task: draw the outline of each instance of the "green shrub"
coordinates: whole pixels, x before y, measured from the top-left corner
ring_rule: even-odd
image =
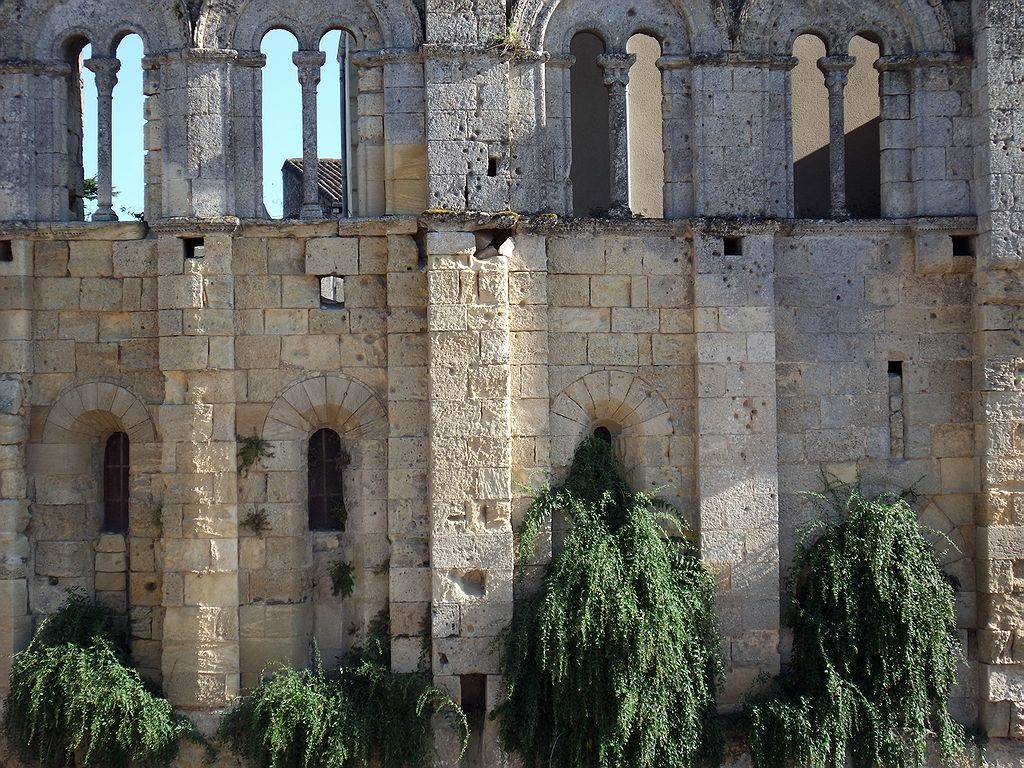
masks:
[[[443,714],[462,737],[463,752],[469,737],[465,714],[443,691],[431,685],[427,674],[399,674],[391,671],[389,635],[386,622],[378,621],[365,647],[354,649],[340,671],[327,674],[318,661],[314,669],[298,671],[283,667],[260,683],[250,696],[225,716],[220,730],[235,752],[251,761],[256,768],[351,768],[370,765],[373,757],[378,756],[380,768],[425,768],[431,764],[434,751],[432,715]]]
[[[718,759],[722,744],[715,717],[716,680],[721,674],[720,642],[714,612],[714,582],[686,538],[666,536],[666,526],[682,532],[683,524],[666,505],[629,488],[608,444],[591,437],[578,448],[565,484],[538,492],[522,526],[519,559],[524,566],[531,557],[540,527],[557,512],[567,512],[572,521],[562,551],[545,568],[542,590],[519,605],[504,648],[502,664],[509,696],[496,712],[505,749],[520,753],[526,768],[680,768]]]
[[[849,762],[854,768],[924,768],[930,740],[946,763],[965,750],[965,731],[951,716],[946,707],[961,655],[955,624],[954,586],[943,573],[906,494],[866,497],[857,489],[837,485],[813,497],[824,504],[828,516],[802,530],[789,581],[789,604],[786,618],[794,633],[792,661],[784,675],[749,698],[747,712],[751,729],[751,747],[756,768],[782,768],[786,766],[829,767]]]
[[[131,765],[167,766],[177,754],[179,737],[194,734],[190,721],[174,715],[167,701],[150,694],[134,669],[128,666],[123,620],[87,601],[80,593],[71,593],[63,608],[41,625],[27,649],[16,655],[11,674],[11,684],[2,722],[4,734],[26,764],[49,768],[63,768],[70,764],[74,754],[78,768],[126,768]]]

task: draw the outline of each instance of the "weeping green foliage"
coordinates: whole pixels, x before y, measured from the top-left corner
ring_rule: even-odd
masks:
[[[72,593],[63,607],[40,626],[28,648],[15,657],[2,726],[8,741],[18,750],[25,764],[49,768],[64,768],[74,755],[78,768],[126,768],[130,765],[167,766],[177,754],[179,737],[194,734],[190,721],[174,715],[169,704],[148,691],[135,670],[126,665],[127,651],[123,620],[87,601],[80,593]]]
[[[577,449],[567,481],[560,487],[543,490],[536,497],[522,526],[519,556],[524,565],[530,558],[541,526],[557,512],[566,512],[572,520],[562,551],[546,566],[542,590],[518,607],[504,648],[503,667],[509,698],[497,711],[504,748],[520,754],[527,768],[683,768],[718,758],[722,745],[715,718],[715,684],[722,671],[717,627],[713,607],[714,584],[689,541],[667,537],[665,527],[684,528],[667,506],[629,488],[608,444],[590,437]]]
[[[835,485],[816,497],[831,513],[802,531],[789,583],[790,601],[787,620],[794,630],[793,660],[787,673],[748,700],[752,752],[756,768],[824,768],[848,763],[855,768],[924,768],[930,740],[942,759],[947,763],[965,750],[965,730],[951,718],[946,707],[961,653],[955,628],[954,587],[942,572],[907,497],[885,494],[867,499],[858,489]],[[819,530],[821,535],[811,544],[810,536]]]
[[[469,736],[465,715],[446,693],[431,685],[427,674],[396,674],[391,672],[387,622],[377,621],[366,646],[354,650],[340,671],[327,674],[318,661],[314,669],[298,671],[285,668],[261,682],[249,698],[225,716],[220,729],[236,753],[248,759],[255,768],[352,768],[371,765],[371,759],[378,756],[380,768],[424,768],[431,764],[434,752],[432,715],[444,714],[462,738],[463,752]]]

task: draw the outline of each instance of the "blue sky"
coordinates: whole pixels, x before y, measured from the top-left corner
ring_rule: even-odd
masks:
[[[272,216],[280,218],[282,211],[281,165],[287,157],[302,157],[300,86],[290,54],[298,48],[294,36],[282,30],[274,30],[265,37],[261,49],[268,59],[263,71],[264,193],[265,205]],[[144,124],[141,62],[143,49],[141,40],[135,35],[125,38],[117,50],[121,64],[113,104],[113,184],[117,193],[113,206],[121,219],[131,219],[129,211],[142,211],[144,207],[144,155],[143,130]],[[322,69],[318,95],[318,147],[320,157],[340,157],[340,95],[337,53],[342,32],[336,31],[323,36],[320,47],[326,54],[326,63]],[[83,91],[84,167],[86,177],[96,176],[96,96],[94,76],[88,69],[82,68]],[[87,215],[95,209],[95,203],[87,203]],[[82,58],[88,58],[92,52],[87,45]]]

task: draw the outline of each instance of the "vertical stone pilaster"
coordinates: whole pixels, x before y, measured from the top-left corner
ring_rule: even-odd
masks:
[[[231,148],[231,68],[237,56],[236,52],[207,49],[186,49],[161,57],[160,64],[161,141],[163,160],[163,193],[161,217],[219,217],[236,211],[232,175]],[[207,104],[207,111],[196,113],[194,104]]]
[[[818,61],[819,69],[824,73],[826,87],[828,92],[830,141],[829,146],[831,218],[836,219],[848,218],[846,199],[846,151],[844,94],[849,72],[855,64],[855,58],[845,55],[824,57]]]
[[[85,67],[94,73],[97,92],[97,209],[92,216],[92,221],[116,221],[118,218],[112,207],[113,188],[112,183],[112,155],[113,133],[112,102],[113,90],[116,85],[120,63],[116,58],[108,57],[99,58],[94,57],[84,62]]]
[[[1016,765],[1020,758],[1000,760],[998,738],[1024,739],[1024,666],[1021,655],[1024,638],[1019,619],[1024,610],[1024,495],[1021,491],[1021,465],[1024,446],[1024,262],[1022,219],[1024,200],[1012,191],[1024,176],[1024,52],[1019,41],[1024,40],[1024,10],[1014,0],[974,0],[973,6],[975,29],[974,83],[976,167],[975,190],[978,219],[975,284],[975,399],[980,488],[977,540],[981,717],[996,765]]]
[[[626,218],[631,216],[629,196],[629,146],[626,91],[629,83],[629,68],[636,62],[636,54],[613,53],[600,55],[597,60],[604,71],[604,83],[608,90],[609,112],[609,156],[611,164],[610,215]]]
[[[239,691],[237,490],[235,426],[232,243],[229,233],[206,233],[201,258],[184,259],[181,239],[173,234],[161,234],[158,245],[159,360],[165,379],[165,399],[159,410],[164,478],[162,555],[164,623],[162,671],[166,695],[175,708],[188,710],[202,730],[215,727],[217,712]]]
[[[326,54],[322,51],[296,51],[291,57],[297,69],[299,82],[301,87],[302,111],[303,175],[303,204],[299,215],[304,219],[323,219],[324,214],[319,202],[318,178],[319,174],[317,139],[317,86],[320,80],[321,67],[325,64]]]
[[[491,701],[499,685],[498,638],[511,619],[513,600],[513,540],[510,521],[512,420],[510,392],[509,263],[504,253],[485,259],[475,258],[476,239],[472,233],[440,232],[427,234],[430,407],[430,466],[433,670],[436,680],[458,696],[471,690]],[[484,701],[468,704],[470,719],[479,718],[468,761],[471,766],[496,766],[496,733]],[[485,691],[480,691],[480,676],[485,676]]]
[[[27,565],[30,551],[26,530],[29,522],[25,449],[29,433],[28,379],[31,374],[32,314],[33,299],[32,278],[32,243],[24,239],[12,242],[13,262],[0,262],[0,284],[6,288],[0,295],[0,314],[4,319],[0,324],[0,697],[8,692],[12,655],[25,647],[30,639],[32,622],[28,609]]]
[[[744,237],[741,256],[726,256],[720,237],[696,234],[695,321],[697,352],[697,455],[700,540],[703,560],[712,568],[719,586],[717,597],[728,677],[718,701],[723,708],[736,709],[758,673],[775,672],[779,669],[780,578],[774,274],[773,238],[766,235]]]

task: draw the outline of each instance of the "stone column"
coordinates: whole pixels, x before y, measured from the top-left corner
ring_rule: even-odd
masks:
[[[713,571],[719,584],[717,602],[728,677],[718,701],[725,710],[737,710],[758,673],[779,671],[779,649],[780,623],[779,478],[776,413],[774,260],[773,239],[769,234],[743,237],[742,255],[725,256],[721,237],[699,233],[695,236],[696,266],[694,299],[697,354],[697,452],[700,544],[703,559]]]
[[[610,195],[611,209],[608,214],[615,217],[628,218],[632,216],[629,204],[629,184],[627,92],[630,68],[636,60],[636,54],[613,53],[600,55],[597,60],[604,71],[604,81],[609,93],[609,134],[611,173],[611,186]]]
[[[195,237],[199,232],[163,232],[158,239],[159,366],[165,378],[165,399],[158,412],[163,442],[163,477],[162,550],[164,625],[162,669],[166,694],[173,707],[187,711],[205,733],[215,728],[220,710],[239,692],[237,486],[236,471],[232,238],[228,232],[204,232],[203,258],[184,258],[181,236]]]
[[[318,186],[317,110],[317,86],[320,80],[320,71],[326,60],[326,54],[321,51],[298,51],[293,54],[293,62],[297,68],[302,97],[303,171],[303,203],[300,214],[302,219],[324,219],[324,213],[319,201]]]
[[[26,240],[13,240],[13,262],[0,262],[0,313],[5,319],[0,325],[0,696],[7,696],[12,655],[26,647],[31,635],[32,623],[28,609],[27,566],[30,550],[26,532],[29,522],[25,447],[29,433],[29,401],[28,384],[32,371],[32,321],[33,294],[32,243]]]
[[[115,221],[119,218],[112,208],[113,187],[112,182],[112,94],[117,82],[117,74],[120,68],[120,63],[116,58],[106,57],[99,58],[94,57],[84,62],[85,67],[94,73],[98,97],[97,122],[98,155],[97,162],[98,208],[92,215],[92,221]]]
[[[848,80],[848,73],[855,63],[855,58],[841,54],[840,56],[827,56],[819,60],[818,65],[824,75],[829,98],[829,120],[830,140],[829,147],[831,192],[831,217],[836,220],[850,217],[846,205],[846,171],[844,90]]]
[[[513,539],[510,519],[512,422],[510,388],[510,346],[507,248],[487,259],[475,258],[476,239],[471,232],[436,232],[427,234],[430,409],[430,477],[433,671],[436,681],[462,700],[477,733],[466,763],[477,768],[499,765],[495,726],[485,715],[493,708],[500,683],[497,639],[511,620],[513,603]]]

